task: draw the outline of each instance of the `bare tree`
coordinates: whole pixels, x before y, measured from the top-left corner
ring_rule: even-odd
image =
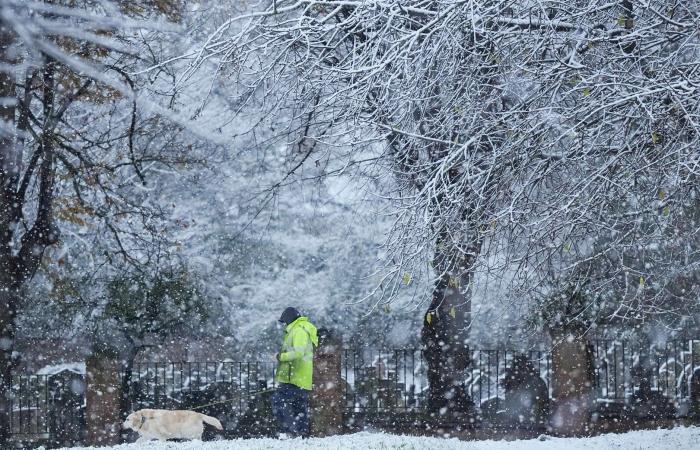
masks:
[[[470,285],[479,264],[487,264],[488,256],[501,255],[499,265],[518,265],[524,274],[519,280],[531,294],[548,295],[547,276],[553,271],[568,273],[605,255],[607,250],[591,253],[590,239],[612,232],[612,247],[626,245],[617,230],[623,221],[630,223],[668,203],[632,204],[620,209],[621,198],[654,199],[661,184],[677,198],[695,191],[698,168],[698,69],[697,6],[676,0],[662,0],[636,5],[626,0],[617,2],[497,1],[454,0],[378,1],[276,1],[266,9],[233,17],[221,25],[199,49],[174,61],[188,63],[182,74],[183,80],[210,69],[233,77],[232,94],[245,103],[253,98],[288,120],[283,133],[288,142],[329,142],[347,144],[332,153],[347,165],[359,164],[362,144],[384,142],[379,162],[396,175],[396,190],[384,194],[396,200],[398,219],[387,243],[391,264],[381,290],[390,298],[407,274],[423,270],[430,259],[436,287],[424,321],[424,341],[435,382],[430,384],[433,411],[449,411],[448,393],[460,383],[467,332],[470,325]],[[314,158],[318,145],[291,154],[294,168]]]
[[[142,119],[138,113],[133,81],[124,69],[135,60],[133,43],[136,31],[159,29],[158,25],[127,14],[115,4],[104,1],[64,2],[60,1],[32,2],[8,0],[0,3],[0,154],[0,375],[0,442],[6,442],[9,430],[8,410],[11,373],[14,362],[15,325],[21,290],[34,276],[47,249],[60,241],[59,224],[94,219],[102,223],[118,244],[117,253],[127,259],[135,247],[126,245],[128,232],[121,217],[141,217],[146,225],[153,212],[129,200],[120,186],[132,174],[143,183],[143,165],[166,156],[148,152],[148,148],[138,147]],[[110,108],[128,117],[126,124],[114,124],[99,130],[90,127],[90,115],[109,112]]]

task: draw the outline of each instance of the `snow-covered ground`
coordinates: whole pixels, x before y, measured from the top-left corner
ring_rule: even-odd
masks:
[[[305,440],[293,439],[283,441],[270,439],[233,440],[231,441],[166,443],[152,442],[137,444],[127,444],[111,447],[112,450],[275,450],[302,450],[306,449],[333,450],[339,449],[424,450],[430,449],[451,450],[533,450],[556,449],[576,450],[629,449],[639,450],[646,449],[673,449],[680,450],[700,448],[700,428],[696,427],[631,432],[623,434],[608,434],[590,438],[555,438],[543,435],[540,439],[511,441],[462,441],[455,439],[443,439],[427,437],[399,436],[386,434],[365,432],[355,434]]]

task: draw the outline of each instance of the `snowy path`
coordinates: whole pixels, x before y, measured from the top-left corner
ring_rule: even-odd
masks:
[[[325,438],[315,438],[304,441],[296,439],[283,441],[267,439],[237,440],[232,441],[168,443],[151,442],[139,444],[127,444],[111,447],[111,450],[268,450],[302,450],[306,449],[331,450],[349,449],[366,450],[426,450],[430,449],[451,450],[536,450],[555,449],[578,450],[627,449],[639,450],[644,449],[675,449],[679,450],[700,449],[700,427],[691,427],[668,430],[638,431],[622,434],[609,434],[596,437],[579,439],[546,437],[542,440],[498,441],[459,441],[455,439],[444,439],[421,437],[398,436],[378,433],[363,433]]]

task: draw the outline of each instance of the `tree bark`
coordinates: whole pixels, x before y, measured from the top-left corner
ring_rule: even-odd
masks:
[[[14,74],[10,68],[17,62],[11,51],[17,37],[6,26],[0,22],[0,64],[4,65],[0,73],[0,119],[3,123],[0,129],[0,444],[7,443],[10,431],[10,384],[14,361],[13,354],[16,336],[16,323],[21,287],[32,277],[39,265],[45,249],[58,241],[58,232],[54,224],[53,205],[55,168],[53,151],[54,141],[49,129],[43,131],[39,149],[24,173],[24,179],[20,180],[23,168],[23,141],[19,135],[26,117],[22,114],[17,119],[16,114],[17,95]],[[36,219],[30,229],[22,234],[20,223],[23,218],[26,189],[34,173],[34,166],[39,163],[37,177],[39,186]],[[44,124],[49,124],[53,113],[55,90],[55,63],[49,60],[43,67],[43,92]],[[27,103],[19,102],[23,108],[28,109]],[[19,251],[13,250],[19,242]]]
[[[133,376],[133,370],[138,354],[143,347],[142,346],[138,346],[131,342],[130,348],[125,358],[123,366],[123,374],[120,383],[121,388],[120,403],[120,415],[123,420],[131,411],[130,410],[129,397],[131,393],[131,387]]]
[[[4,121],[0,134],[0,444],[6,443],[9,437],[10,427],[10,388],[15,332],[15,320],[17,308],[17,294],[16,283],[12,276],[16,266],[11,250],[12,236],[12,223],[10,219],[12,215],[14,188],[19,170],[13,132],[9,131],[15,120],[15,106],[7,100],[14,98],[14,79],[6,67],[0,70],[0,104],[0,120]],[[14,42],[14,36],[4,24],[0,24],[0,64],[10,67],[13,62],[10,53],[10,48]]]
[[[473,263],[479,252],[479,244],[475,244],[472,248],[471,256],[455,258],[456,250],[450,248],[444,240],[440,239],[437,246],[435,264],[436,270],[443,268],[441,277],[436,281],[431,303],[424,317],[422,332],[422,339],[424,346],[424,353],[428,368],[429,391],[428,396],[428,410],[433,418],[448,417],[458,424],[468,424],[472,416],[473,404],[464,385],[464,373],[470,362],[469,348],[467,343],[471,318],[471,298],[470,286],[473,275]]]

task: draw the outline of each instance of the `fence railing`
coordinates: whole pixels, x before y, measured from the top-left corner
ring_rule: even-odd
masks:
[[[427,393],[428,387],[427,366],[422,349],[412,348],[387,351],[378,351],[371,349],[344,349],[342,361],[342,376],[345,381],[345,407],[348,412],[377,412],[385,410],[402,410],[409,411],[420,410],[427,406]],[[510,350],[479,349],[470,351],[471,363],[464,375],[464,385],[473,402],[478,406],[491,399],[504,396],[505,390],[502,381],[515,358],[523,353]],[[524,353],[530,363],[549,386],[551,371],[551,358],[546,351],[529,351]]]
[[[68,443],[81,441],[84,435],[85,423],[84,417],[85,401],[84,390],[85,386],[84,379],[81,375],[70,373],[64,373],[55,375],[17,375],[12,378],[12,385],[10,401],[10,433],[19,440],[32,441],[44,440]]]
[[[275,387],[275,363],[271,362],[196,362],[138,363],[133,367],[126,397],[126,412],[144,408],[193,409],[219,418],[227,430],[240,429],[244,423],[255,425],[261,415],[269,414],[269,397]],[[588,347],[594,363],[590,369],[594,372],[593,399],[602,404],[622,406],[653,397],[658,401],[666,401],[674,407],[666,413],[682,416],[694,411],[700,417],[700,340],[671,341],[663,345],[645,345],[623,341],[595,340]],[[341,366],[345,411],[350,417],[358,414],[407,413],[424,411],[427,405],[428,369],[422,349],[410,348],[386,350],[342,349]],[[85,428],[85,383],[83,375],[69,372],[53,375],[17,375],[13,377],[10,418],[10,431],[16,439],[26,441],[46,440],[61,443],[82,442]],[[478,410],[498,406],[507,395],[506,378],[516,363],[527,365],[529,374],[539,378],[551,395],[552,361],[550,352],[542,349],[523,352],[500,349],[470,349],[470,364],[463,374],[463,386]]]
[[[645,389],[673,402],[681,415],[687,412],[692,392],[692,376],[695,372],[700,378],[700,340],[671,341],[663,345],[648,345],[610,340],[594,340],[590,344],[594,375],[593,399],[599,403],[626,403]],[[428,384],[427,375],[427,364],[421,349],[397,349],[385,351],[347,348],[342,353],[342,376],[345,382],[345,407],[348,412],[410,411],[423,409],[426,405]],[[471,365],[464,372],[463,385],[478,409],[487,401],[504,398],[506,394],[504,380],[517,358],[526,360],[531,371],[539,376],[552,395],[552,360],[550,350],[519,351],[498,349],[471,349]],[[697,383],[696,391],[700,390],[700,382]],[[700,400],[700,392],[694,393]]]
[[[597,397],[624,401],[643,389],[649,389],[662,394],[669,399],[680,403],[688,401],[692,390],[691,385],[693,375],[700,367],[700,340],[673,341],[660,345],[645,345],[622,341],[598,340],[592,342],[595,362]]]
[[[206,414],[217,416],[227,430],[235,428],[243,415],[249,410],[251,405],[259,401],[258,397],[269,394],[275,386],[275,364],[256,362],[172,362],[164,363],[148,362],[136,364],[133,368],[127,396],[128,402],[127,411],[133,411],[145,408],[196,410]]]
[[[349,412],[378,411],[388,409],[401,409],[408,410],[421,409],[425,404],[425,392],[427,388],[426,366],[419,349],[398,349],[387,351],[368,349],[344,349],[341,359],[342,368],[341,375],[345,382],[344,391],[345,407]]]

